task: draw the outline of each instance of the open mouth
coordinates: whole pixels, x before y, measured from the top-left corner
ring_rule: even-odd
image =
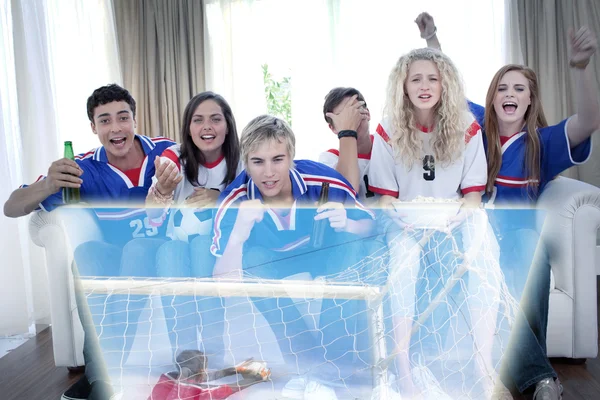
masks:
[[[422,100],[427,100],[431,99],[432,96],[429,94],[422,94],[417,97]]]
[[[126,140],[126,137],[116,137],[118,138],[114,138],[110,139],[110,142],[114,145],[120,147],[121,147],[125,144]]]
[[[211,134],[206,134],[199,137],[202,138],[200,139],[207,141],[215,140],[216,136]]]
[[[507,101],[502,104],[503,110],[504,108],[505,113],[510,114],[514,114],[516,111],[518,107],[516,103],[511,101]]]
[[[278,181],[262,181],[263,184],[266,189],[273,189],[276,185]]]

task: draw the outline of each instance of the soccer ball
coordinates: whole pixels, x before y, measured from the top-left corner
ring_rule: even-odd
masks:
[[[174,214],[172,220],[172,239],[177,240],[181,240],[187,242],[196,235],[210,235],[211,233],[213,220],[212,219],[212,209],[181,208],[171,210]]]

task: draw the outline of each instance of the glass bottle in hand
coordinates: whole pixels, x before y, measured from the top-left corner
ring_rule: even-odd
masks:
[[[317,220],[313,222],[313,229],[311,237],[311,244],[313,248],[320,248],[323,246],[324,238],[327,227],[329,224],[329,219],[323,219],[321,220]],[[328,202],[329,183],[327,182],[323,182],[317,208]]]
[[[63,187],[62,192],[64,204],[76,204],[80,202],[80,189],[78,188]],[[74,160],[74,154],[71,141],[64,141],[64,158],[71,160]]]

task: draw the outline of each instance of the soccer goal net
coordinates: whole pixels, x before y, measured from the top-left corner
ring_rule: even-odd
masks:
[[[249,268],[240,280],[183,278],[81,277],[80,281],[92,316],[108,372],[116,389],[129,399],[146,398],[162,373],[175,370],[174,356],[184,349],[199,349],[207,356],[209,369],[225,368],[250,358],[265,361],[271,370],[271,378],[244,391],[246,398],[276,399],[299,398],[312,390],[340,399],[390,399],[419,395],[441,399],[487,399],[494,384],[519,304],[506,287],[499,264],[496,240],[487,225],[473,217],[451,233],[425,229],[391,230],[377,239],[364,239],[351,245],[362,246],[366,240],[373,240],[368,255],[357,262],[325,276],[315,276],[303,273],[277,280],[260,278]],[[294,260],[279,260],[280,269]],[[237,380],[233,378],[227,384],[236,385]]]

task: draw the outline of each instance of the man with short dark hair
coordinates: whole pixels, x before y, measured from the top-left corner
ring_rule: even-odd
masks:
[[[87,104],[87,111],[92,130],[98,137],[102,146],[83,154],[77,155],[75,161],[63,158],[52,163],[46,176],[40,176],[36,182],[30,185],[25,185],[14,191],[4,205],[4,214],[9,217],[20,217],[39,209],[50,211],[64,203],[61,188],[79,188],[81,193],[81,201],[91,204],[96,203],[138,201],[143,204],[154,173],[154,157],[173,144],[171,140],[164,138],[153,138],[135,134],[136,123],[135,116],[136,103],[128,91],[115,84],[97,88],[89,98]]]
[[[324,152],[318,157],[320,162],[335,169],[348,179],[357,193],[361,202],[368,204],[376,197],[375,193],[368,191],[368,184],[367,173],[370,160],[373,138],[369,131],[370,114],[363,96],[357,89],[349,87],[338,87],[333,89],[326,95],[323,110],[323,115],[331,130],[338,137],[340,142],[339,149],[331,149]],[[342,111],[355,105],[358,101],[361,108],[362,120],[356,131],[346,129],[350,126],[344,118]]]
[[[175,143],[165,138],[152,138],[136,134],[136,102],[127,90],[115,84],[97,88],[87,100],[87,112],[92,131],[98,136],[102,146],[83,154],[76,155],[74,160],[62,158],[52,163],[46,176],[40,176],[36,182],[30,185],[25,185],[14,191],[4,205],[4,214],[9,217],[20,217],[37,210],[51,211],[63,204],[62,188],[80,188],[80,201],[93,205],[133,203],[143,205],[154,174],[154,158],[161,155],[163,151]],[[75,253],[78,268],[74,269],[74,275],[78,276],[78,269],[86,275],[114,275],[120,263],[121,247],[128,241],[140,235],[149,237],[157,234],[156,229],[136,229],[144,225],[145,211],[141,209],[125,213],[121,210],[109,209],[102,211],[94,209],[99,224],[111,224],[110,243],[90,242],[83,244],[94,248],[89,251],[79,246]],[[108,399],[112,392],[98,348],[98,340],[85,297],[76,281],[76,298],[80,319],[84,327],[84,358],[86,366],[86,374],[61,396],[66,400],[91,399]],[[118,214],[119,219],[112,218]]]

